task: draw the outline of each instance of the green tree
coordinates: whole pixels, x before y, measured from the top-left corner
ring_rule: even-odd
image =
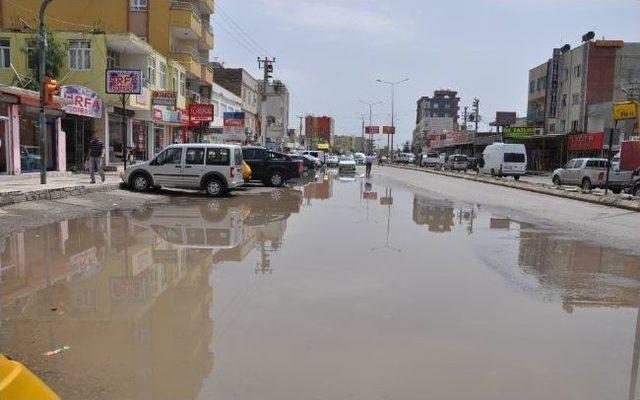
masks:
[[[55,79],[59,79],[61,71],[63,67],[67,49],[66,43],[58,39],[55,33],[47,29],[45,34],[47,38],[47,52],[45,60],[45,75]],[[40,87],[39,76],[39,58],[40,54],[37,33],[33,39],[29,41],[27,45],[20,50],[27,56],[28,66],[34,66],[34,68],[29,70],[25,76],[14,79],[14,83],[19,87],[37,91]]]

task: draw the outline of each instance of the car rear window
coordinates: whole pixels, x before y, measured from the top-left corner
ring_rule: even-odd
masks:
[[[230,155],[229,148],[208,148],[207,151],[206,165],[215,165],[224,166],[229,165],[230,159]]]
[[[520,163],[525,162],[525,155],[522,153],[504,153],[504,162],[516,162]]]
[[[238,165],[242,165],[243,161],[243,154],[242,149],[238,148],[235,148],[234,150],[235,160],[235,164]]]

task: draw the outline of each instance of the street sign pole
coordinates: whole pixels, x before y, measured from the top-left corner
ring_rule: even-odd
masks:
[[[614,128],[610,129],[610,132],[608,145],[607,168],[605,186],[605,196],[608,194],[610,174],[612,154],[612,150],[613,136],[617,128],[617,124],[618,120],[614,120]]]
[[[126,114],[125,110],[126,104],[126,99],[125,94],[120,94],[121,103],[122,119],[121,123],[121,127],[123,140],[123,166],[125,171],[127,168],[128,146],[128,137],[126,127]]]
[[[46,126],[45,103],[45,84],[47,41],[45,27],[45,20],[44,20],[46,8],[52,0],[43,0],[40,7],[39,16],[39,30],[38,34],[39,38],[39,72],[38,76],[39,80],[40,95],[39,110],[39,137],[40,141],[39,145],[40,159],[40,184],[46,184]]]

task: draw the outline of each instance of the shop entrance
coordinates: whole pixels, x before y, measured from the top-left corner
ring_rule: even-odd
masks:
[[[39,170],[42,162],[46,162],[45,167],[46,170],[56,170],[57,160],[57,144],[55,132],[55,119],[47,119],[46,128],[46,136],[47,138],[45,150],[45,155],[46,161],[41,159],[39,148],[40,144],[39,127],[38,114],[22,113],[20,117],[20,145],[19,150],[20,154],[21,172],[35,172]]]
[[[9,173],[9,163],[10,155],[9,151],[10,147],[9,142],[10,137],[8,127],[8,121],[3,119],[0,116],[0,174],[5,174]]]
[[[66,148],[67,170],[72,171],[80,171],[84,170],[85,161],[87,157],[89,146],[89,142],[92,137],[94,129],[94,119],[88,117],[70,115],[62,120],[62,127],[66,134]]]

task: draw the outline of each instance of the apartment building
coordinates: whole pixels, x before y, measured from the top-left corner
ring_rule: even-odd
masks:
[[[210,63],[214,69],[214,79],[215,83],[228,90],[241,99],[242,110],[245,114],[245,132],[250,141],[255,141],[259,139],[260,133],[260,120],[259,116],[260,104],[260,93],[259,82],[245,70],[241,68],[226,68],[218,63]]]
[[[434,91],[433,96],[423,96],[417,101],[416,124],[413,134],[412,148],[417,151],[427,145],[427,135],[434,134],[450,133],[456,130],[458,126],[459,98],[456,91],[448,89]]]
[[[286,135],[288,130],[289,116],[289,92],[287,87],[281,80],[275,80],[267,86],[267,93],[265,109],[267,125],[266,130],[266,144],[268,147],[280,150],[286,142]]]

